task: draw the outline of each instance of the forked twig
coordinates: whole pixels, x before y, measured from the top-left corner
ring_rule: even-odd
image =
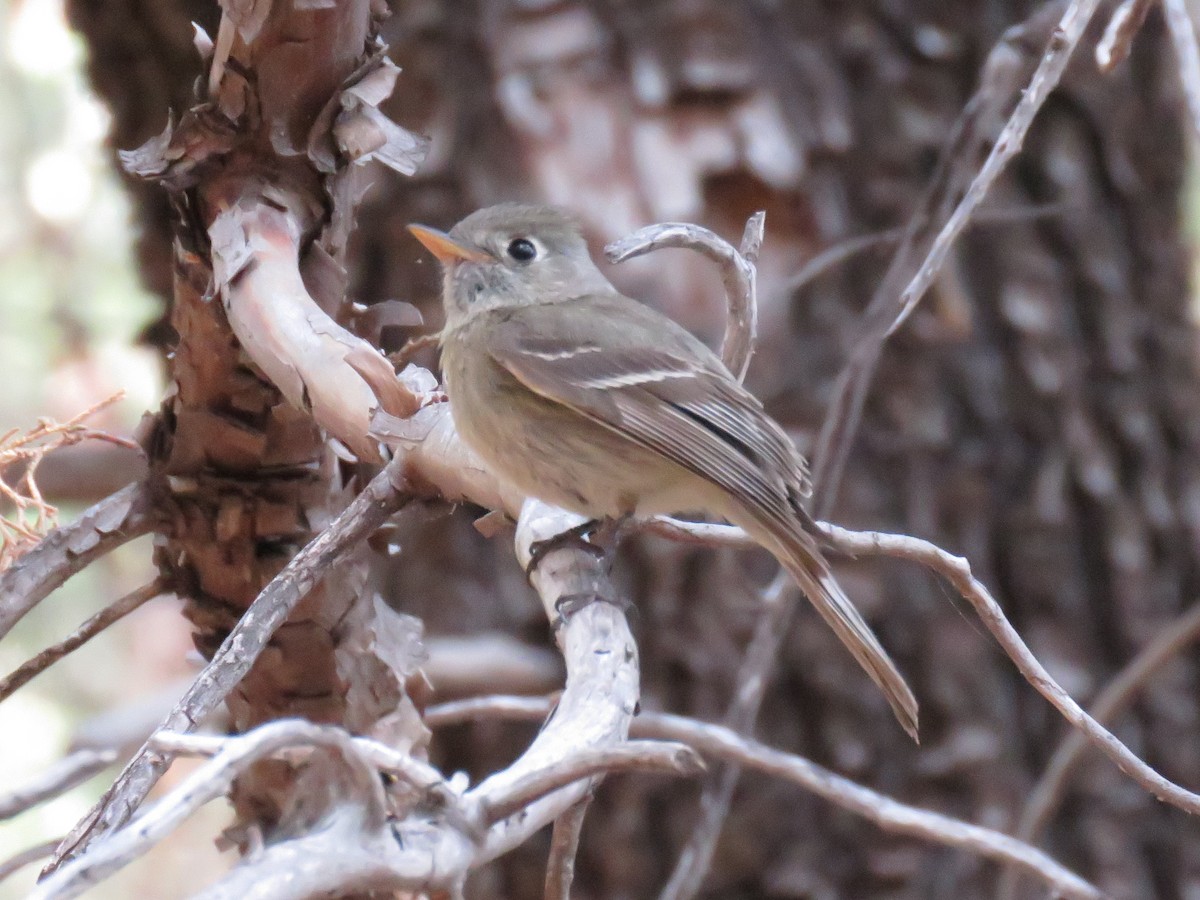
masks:
[[[404,489],[403,455],[398,455],[374,478],[344,511],[284,567],[258,596],[158,730],[187,733],[212,713],[247,673],[278,627],[347,548],[369,536],[410,497]],[[100,838],[127,822],[169,765],[170,755],[156,753],[147,744],[138,752],[94,808],[71,830],[50,868],[50,872],[64,860],[82,852]]]
[[[776,750],[744,737],[724,727],[674,715],[643,712],[634,722],[631,732],[640,737],[680,741],[713,758],[742,765],[795,784],[874,823],[886,831],[914,836],[931,842],[956,847],[999,862],[1012,864],[1041,880],[1060,896],[1094,900],[1103,896],[1100,891],[1053,860],[1043,852],[1007,835],[899,802],[827,770],[799,756]],[[475,719],[502,718],[536,721],[545,716],[552,702],[544,698],[510,697],[484,697],[438,705],[427,710],[425,721],[432,729]]]

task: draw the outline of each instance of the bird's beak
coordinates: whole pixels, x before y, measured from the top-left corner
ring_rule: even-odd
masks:
[[[442,264],[462,260],[480,262],[492,261],[492,257],[482,251],[465,246],[444,232],[418,224],[409,224],[408,229]]]

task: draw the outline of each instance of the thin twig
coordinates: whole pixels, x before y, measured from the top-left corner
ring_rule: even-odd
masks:
[[[584,821],[592,801],[590,795],[583,798],[557,818],[554,823],[544,885],[544,900],[570,900],[570,891],[574,879],[576,859]]]
[[[735,695],[725,716],[724,725],[736,734],[750,734],[754,728],[782,640],[789,630],[796,607],[796,590],[787,573],[781,570],[763,593],[759,618],[735,679]],[[708,871],[741,774],[741,766],[731,762],[706,781],[700,801],[699,815],[688,840],[679,855],[672,873],[660,894],[660,900],[679,900],[697,895]]]
[[[987,588],[974,577],[967,560],[953,555],[930,542],[912,536],[850,530],[818,521],[817,526],[833,547],[850,556],[861,557],[882,555],[916,562],[942,576],[970,603],[1002,649],[1029,683],[1053,705],[1068,722],[1077,728],[1087,741],[1100,749],[1128,776],[1156,797],[1194,815],[1200,814],[1200,796],[1171,782],[1152,768],[1078,705],[1048,673],[1009,622]],[[718,545],[744,546],[748,538],[735,526],[697,525],[691,539]],[[675,519],[651,522],[657,532],[667,537],[693,531],[692,524]]]
[[[1102,724],[1110,724],[1124,711],[1145,685],[1164,665],[1175,657],[1186,647],[1200,639],[1200,602],[1164,629],[1142,650],[1120,670],[1097,696],[1090,710],[1092,717]],[[1016,830],[1016,838],[1035,843],[1061,801],[1070,778],[1089,746],[1086,735],[1074,729],[1061,742],[1050,759],[1041,777],[1029,793]],[[1000,900],[1015,898],[1018,885],[1015,872],[1007,871],[1002,877],[997,895]]]
[[[974,167],[976,153],[990,134],[991,123],[1016,90],[1024,52],[1020,47],[1056,7],[1049,4],[1039,8],[1028,23],[1009,30],[989,55],[979,87],[954,129],[938,171],[863,318],[865,328],[837,381],[827,414],[817,439],[813,473],[814,493],[812,512],[817,518],[829,517],[837,495],[846,458],[861,419],[863,406],[882,348],[888,337],[905,321],[940,272],[949,251],[1011,158],[1019,151],[1034,117],[1060,78],[1100,0],[1073,0],[1050,35],[1049,42],[1030,80],[984,162],[930,244],[928,252],[903,290],[898,290],[908,272],[920,235],[926,231],[918,221],[938,222],[954,202],[959,184]]]
[[[666,223],[649,226],[610,244],[604,249],[609,262],[620,263],[661,248],[680,248],[694,250],[718,262],[728,302],[725,334],[721,345],[721,358],[739,381],[743,380],[754,350],[757,329],[756,274],[755,262],[763,237],[765,212],[757,212],[747,221],[740,251],[709,229],[690,223]]]
[[[861,253],[894,245],[904,239],[911,225],[903,225],[837,241],[809,258],[800,269],[783,282],[780,293],[789,296]],[[1074,205],[1058,201],[1004,209],[980,210],[971,223],[973,227],[1004,226],[1032,221],[1060,214]],[[918,225],[928,225],[923,221],[918,219]]]
[[[918,562],[945,578],[973,607],[986,627],[1028,682],[1095,746],[1107,756],[1129,777],[1159,799],[1194,815],[1200,815],[1200,796],[1167,779],[1142,760],[1123,743],[1078,705],[1044,668],[1018,634],[984,585],[974,578],[967,560],[956,556],[927,541],[904,535],[892,535],[874,532],[855,532],[821,522],[820,527],[825,537],[841,551],[858,556],[881,555]]]
[[[1195,25],[1186,0],[1162,0],[1167,23],[1178,62],[1179,75],[1194,131],[1200,136],[1200,47],[1198,47]]]
[[[43,650],[0,681],[0,703],[34,677],[84,644],[116,622],[164,592],[164,584],[157,580],[132,591],[85,621],[69,636],[62,641]]]
[[[0,882],[4,881],[19,870],[52,854],[61,839],[51,839],[24,849],[0,863]]]
[[[0,640],[4,637],[21,618],[70,577],[110,551],[152,530],[150,489],[146,483],[139,482],[124,487],[87,510],[73,523],[52,530],[0,575]]]
[[[733,762],[791,782],[878,825],[882,829],[966,850],[997,862],[1012,864],[1036,877],[1061,896],[1076,898],[1102,898],[1101,891],[1067,870],[1043,852],[1007,835],[899,802],[823,768],[799,756],[776,750],[718,725],[704,723],[682,716],[645,712],[635,719],[631,731],[639,737],[678,741],[691,746],[707,756]],[[537,720],[545,716],[552,702],[543,698],[487,697],[438,705],[427,710],[425,722],[434,728],[476,719],[497,718]]]
[[[1149,11],[1157,0],[1125,0],[1114,12],[1095,51],[1097,66],[1102,73],[1108,73],[1128,57],[1135,37],[1142,27]]]
[[[111,751],[78,750],[68,755],[24,785],[6,794],[0,795],[0,820],[11,818],[41,803],[59,796],[84,782],[116,761],[118,753]]]
[[[396,777],[445,803],[456,802],[455,796],[438,770],[431,765],[369,738],[353,736],[348,739],[355,752],[380,771]],[[270,741],[251,746],[247,753],[259,753],[251,762],[266,755],[286,758],[292,751],[304,753],[322,744],[313,738],[322,734],[311,729],[317,727],[305,719],[281,719],[268,723],[273,730]],[[179,755],[215,757],[246,736],[202,735],[159,731],[150,737],[149,744],[154,750]]]
[[[348,548],[365,539],[408,500],[403,473],[403,455],[398,455],[375,476],[347,508],[284,567],[258,596],[166,719],[159,725],[159,731],[188,732],[217,708],[251,668],[278,627]],[[90,847],[96,840],[127,822],[169,765],[171,756],[154,752],[147,744],[139,751],[94,808],[71,831],[48,871]]]

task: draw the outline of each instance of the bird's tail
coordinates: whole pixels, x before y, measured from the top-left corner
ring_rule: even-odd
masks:
[[[789,572],[807,598],[870,677],[883,692],[901,726],[914,740],[918,740],[918,704],[905,680],[869,626],[835,580],[814,536],[808,533],[797,523],[792,529],[767,528],[771,538],[765,545]],[[760,521],[756,528],[764,528]]]

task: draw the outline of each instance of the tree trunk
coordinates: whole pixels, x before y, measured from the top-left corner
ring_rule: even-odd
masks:
[[[697,220],[734,238],[751,211],[768,210],[760,274],[763,339],[749,383],[804,446],[810,443],[891,247],[881,244],[795,292],[787,278],[821,248],[906,222],[993,43],[1035,5],[1004,0],[724,3],[708,0],[638,3],[583,1],[526,4],[402,2],[383,31],[405,73],[388,114],[433,136],[433,153],[416,179],[381,178],[361,209],[349,263],[355,300],[412,299],[438,324],[436,271],[401,227],[412,220],[445,227],[467,211],[505,198],[543,199],[575,208],[597,245],[653,220]],[[968,557],[1050,671],[1086,705],[1117,669],[1197,596],[1200,516],[1200,391],[1179,208],[1185,156],[1175,67],[1155,12],[1128,61],[1107,77],[1097,73],[1086,45],[988,205],[995,213],[1057,203],[1052,213],[980,223],[965,237],[928,299],[885,351],[833,519],[839,523],[919,534]],[[922,705],[922,747],[914,747],[891,720],[883,700],[807,608],[791,629],[758,734],[903,799],[1010,830],[1031,787],[1067,727],[1022,680],[946,589],[909,567],[872,561],[841,566],[844,584],[911,680]],[[989,897],[993,867],[888,835],[762,778],[745,777],[706,885],[712,897]],[[766,581],[767,560],[643,541],[628,547],[617,569],[638,603],[645,705],[719,720],[733,693],[732,675],[756,617],[747,577]],[[1099,759],[1079,774],[1046,842],[1053,852],[1116,897],[1176,900],[1200,889],[1200,846],[1183,814],[1156,803]],[[505,541],[485,542],[463,510],[448,518],[403,523],[404,553],[389,567],[392,596],[436,633],[494,630],[541,641],[545,628]],[[198,66],[186,51],[188,18],[213,19],[204,3],[128,4],[101,14],[76,1],[72,15],[90,43],[93,81],[116,111],[115,143],[131,148],[161,128],[164,103],[183,109]],[[630,778],[606,782],[584,830],[578,896],[652,896],[695,820],[696,789]],[[1193,784],[1200,765],[1197,658],[1194,652],[1161,672],[1117,731],[1170,778]],[[719,334],[720,280],[688,256],[657,255],[611,272],[618,284],[707,336]],[[508,757],[528,735],[494,725],[454,731],[439,743],[448,763],[482,774]],[[544,847],[529,847],[475,878],[474,896],[540,897]],[[165,293],[171,254],[160,195],[138,188],[146,279]],[[287,463],[316,459],[316,436],[260,389],[254,414],[295,423]],[[333,508],[326,481],[288,496],[291,523]],[[209,538],[222,507],[220,490],[179,513]],[[257,452],[235,474],[260,498],[277,489]],[[233,592],[245,602],[270,567],[257,557]],[[384,331],[393,346],[409,335]]]

